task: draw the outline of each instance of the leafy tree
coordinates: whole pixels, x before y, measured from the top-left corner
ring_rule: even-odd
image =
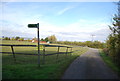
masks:
[[[86,41],[84,44],[89,47],[93,46],[92,45],[92,42],[90,41]]]
[[[108,38],[107,43],[107,48],[109,49],[109,53],[112,58],[116,61],[117,61],[120,66],[120,58],[119,60],[120,56],[120,0],[117,5],[118,5],[118,14],[115,14],[113,19],[113,23],[111,27],[110,25],[109,27],[111,31],[111,33]]]
[[[52,35],[48,37],[49,42],[51,43],[55,43],[57,40],[57,39],[55,35]]]
[[[5,37],[4,40],[9,40],[9,38],[7,37]]]
[[[47,36],[45,39],[46,43],[47,42],[49,41]]]
[[[105,44],[100,42],[101,41],[94,41],[93,43],[92,41],[92,46],[90,47],[97,48],[104,48],[105,46]]]
[[[105,43],[99,42],[101,41],[95,41],[93,42],[89,41],[81,42],[73,41],[75,42],[65,41],[57,41],[58,44],[63,44],[72,45],[83,46],[87,46],[93,48],[104,48],[105,47]]]
[[[43,37],[42,39],[41,37],[41,41],[44,41]]]
[[[17,40],[21,38],[17,36],[16,38],[15,36],[15,40]]]
[[[11,40],[15,40],[14,36],[13,38],[12,36]]]

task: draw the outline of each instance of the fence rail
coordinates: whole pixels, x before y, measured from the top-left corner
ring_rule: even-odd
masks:
[[[16,45],[4,44],[0,44],[0,46],[18,46],[29,47],[36,47],[38,45]]]
[[[56,59],[58,59],[60,53],[61,54],[66,54],[67,57],[68,52],[68,48],[71,48],[71,52],[69,52],[71,55],[72,51],[72,47],[66,46],[53,45],[45,44],[41,44],[39,45],[43,45],[43,54],[39,54],[42,55],[43,55],[43,65],[45,62],[45,56],[52,55],[53,55],[57,54]],[[19,47],[17,46],[22,47],[37,47],[37,45],[16,45],[4,44],[0,44],[0,46],[11,46],[11,48],[12,52],[0,52],[0,53],[4,53],[13,54],[14,61],[16,61],[15,54],[29,55],[39,55],[37,54],[31,54],[19,53],[15,53],[14,50],[13,46],[14,48],[14,46],[17,47],[15,46]],[[45,49],[46,51],[45,47],[58,47],[58,51],[57,49],[56,53],[48,54],[44,53],[46,52]],[[66,52],[61,52],[59,51],[60,47],[66,47],[66,49],[67,47]]]
[[[22,55],[39,55],[37,54],[31,54],[25,53],[27,54],[23,53],[15,53],[15,54]],[[45,54],[45,56],[54,55],[58,52],[55,53]],[[12,52],[0,52],[0,53],[9,54],[13,54]],[[59,54],[65,54],[67,52],[59,52]],[[71,53],[73,52],[69,52],[67,53]],[[44,54],[39,54],[42,55]]]

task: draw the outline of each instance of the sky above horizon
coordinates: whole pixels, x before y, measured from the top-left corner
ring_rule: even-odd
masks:
[[[58,41],[91,41],[92,39],[91,34],[95,35],[94,38],[94,40],[103,41],[101,42],[105,41],[110,32],[108,25],[111,25],[113,16],[117,11],[117,6],[115,3],[111,2],[2,2],[1,4],[0,2],[0,7],[2,15],[0,18],[0,24],[2,24],[2,26],[0,30],[2,32],[1,36],[13,37],[18,36],[22,37],[29,38],[37,37],[37,32],[35,28],[28,28],[27,25],[30,24],[39,23],[40,29],[40,38],[44,38],[51,35],[55,35],[57,37]]]

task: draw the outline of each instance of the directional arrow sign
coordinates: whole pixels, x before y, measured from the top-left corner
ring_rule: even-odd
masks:
[[[31,28],[38,28],[38,24],[28,24],[28,27]]]

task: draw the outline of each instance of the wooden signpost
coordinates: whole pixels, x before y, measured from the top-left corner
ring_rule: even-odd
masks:
[[[38,67],[40,67],[40,46],[39,33],[39,23],[35,24],[28,24],[28,28],[37,28],[38,41]]]

